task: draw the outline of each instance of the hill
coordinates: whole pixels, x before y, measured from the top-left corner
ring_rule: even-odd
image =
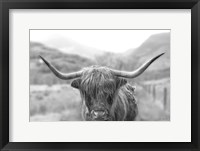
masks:
[[[162,33],[160,34],[156,34],[151,36],[140,46],[136,49],[128,50],[124,55],[124,59],[127,60],[128,63],[133,64],[136,66],[141,64],[150,58],[155,56],[163,52],[165,52],[165,55],[163,55],[161,61],[159,61],[159,63],[156,62],[150,66],[149,70],[165,69],[170,67],[170,63],[169,65],[170,59],[170,33]]]
[[[145,41],[137,48],[127,50],[124,54],[120,53],[116,54],[112,53],[106,53],[103,55],[97,57],[97,61],[102,65],[108,66],[112,68],[122,70],[131,71],[135,69],[151,58],[156,56],[157,55],[162,53],[165,52],[165,54],[153,63],[150,66],[142,75],[138,77],[138,81],[139,79],[146,80],[159,79],[167,77],[171,76],[170,75],[170,33],[163,33],[159,34],[156,34],[151,36]]]
[[[30,44],[30,84],[48,84],[63,83],[67,83],[67,81],[60,80],[53,75],[49,69],[43,62],[39,57],[39,55],[43,56],[44,57],[50,62],[59,70],[66,73],[70,72],[77,71],[85,67],[95,64],[96,63],[92,60],[78,55],[64,53],[56,49],[52,48],[50,48],[40,43],[36,43],[32,42]]]
[[[94,48],[87,46],[83,44],[77,42],[71,39],[66,38],[62,37],[60,37],[56,36],[58,37],[48,39],[48,40],[44,42],[45,45],[52,48],[56,48],[58,49],[64,53],[72,54],[76,54],[86,57],[90,59],[94,59],[96,55],[97,56],[100,55],[104,53],[104,51]]]

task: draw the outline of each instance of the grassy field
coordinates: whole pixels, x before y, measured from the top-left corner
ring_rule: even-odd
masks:
[[[30,121],[50,121],[48,122],[57,121],[82,121],[81,110],[81,100],[80,95],[78,90],[74,89],[69,85],[55,85],[51,86],[43,85],[30,85]],[[157,94],[156,98],[152,94],[152,93],[146,90],[146,86],[136,85],[136,96],[138,103],[139,110],[139,114],[136,120],[145,121],[169,121],[170,119],[169,103],[166,109],[163,106],[163,93],[159,91],[161,91],[166,84],[164,86],[160,85],[156,88]],[[169,91],[169,86],[167,88]],[[169,102],[169,100],[166,101]]]
[[[81,109],[81,99],[80,99],[78,90],[76,90],[72,88],[68,85],[55,85],[50,87],[48,86],[31,86],[30,89],[30,121],[73,121],[82,120],[80,111]]]

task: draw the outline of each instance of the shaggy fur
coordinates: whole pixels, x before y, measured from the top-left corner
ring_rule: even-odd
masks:
[[[93,67],[85,68],[82,75],[79,79],[77,79],[72,82],[72,86],[79,89],[80,91],[83,102],[83,116],[85,120],[93,120],[91,113],[92,110],[102,110],[106,111],[107,115],[107,116],[108,117],[103,120],[116,121],[122,121],[126,120],[130,121],[134,120],[136,116],[138,111],[136,101],[134,97],[134,87],[132,87],[129,83],[128,85],[126,80],[122,78],[119,78],[113,75],[109,68],[105,67],[97,66],[91,66]]]

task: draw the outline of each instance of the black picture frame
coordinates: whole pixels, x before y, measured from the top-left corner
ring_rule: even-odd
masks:
[[[190,150],[195,151],[200,151],[200,110],[199,112],[200,106],[198,91],[198,88],[200,84],[199,75],[200,60],[197,59],[200,58],[199,48],[200,50],[200,4],[199,0],[56,0],[9,0],[0,0],[0,47],[0,116],[0,148],[5,151],[10,150],[57,150],[135,150],[133,151],[142,150],[166,150],[174,151],[172,150],[181,151],[183,150],[188,151]],[[149,142],[131,143],[125,142],[121,143],[107,142],[84,143],[80,142],[75,142],[71,143],[67,142],[48,142],[9,142],[9,9],[191,9],[191,52],[192,56],[191,69],[192,69],[191,76],[191,92],[192,96],[191,98],[192,102],[191,111],[191,142]],[[184,87],[184,81],[183,84]]]

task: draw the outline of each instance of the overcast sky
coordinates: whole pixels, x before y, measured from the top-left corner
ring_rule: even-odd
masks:
[[[139,47],[147,38],[154,34],[170,32],[170,30],[30,30],[30,41],[36,42],[40,42],[50,47],[53,47],[59,49],[64,49],[65,44],[62,43],[67,39],[75,41],[78,43],[83,44],[87,46],[106,51],[115,52],[122,52],[127,50],[130,49]]]

